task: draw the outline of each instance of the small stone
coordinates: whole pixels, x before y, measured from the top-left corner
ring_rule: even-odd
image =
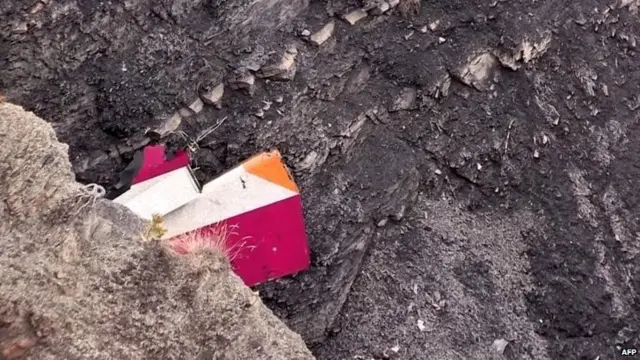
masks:
[[[390,4],[386,2],[381,2],[379,5],[370,10],[371,14],[375,16],[380,15],[381,15],[386,12],[391,8]]]
[[[440,22],[441,21],[437,20],[429,24],[429,28],[431,31],[435,31],[437,28]]]
[[[42,2],[38,2],[32,6],[28,11],[29,14],[32,15],[36,14],[44,8],[44,4]]]
[[[28,27],[27,23],[23,23],[25,22],[17,24],[14,30],[16,33],[21,34],[28,32]]]
[[[401,221],[403,219],[406,209],[407,208],[403,205],[398,211],[396,214],[394,214],[391,216],[393,220],[397,221]]]
[[[261,109],[259,109],[255,114],[255,116],[261,119],[265,118],[264,117],[264,111]]]
[[[417,102],[416,104],[417,96],[417,89],[406,87],[408,88],[403,88],[401,93],[395,101],[391,105],[389,109],[390,112],[394,112],[404,110],[413,110],[417,109]]]
[[[235,90],[239,90],[242,89],[247,91],[251,95],[253,95],[255,88],[255,76],[249,72],[245,72],[237,75],[237,78],[229,82],[230,87]]]
[[[607,96],[608,98],[609,94],[608,87],[606,84],[602,84],[602,90],[606,97]]]
[[[503,354],[505,350],[509,343],[509,342],[504,339],[497,339],[493,342],[492,346],[495,350],[497,352],[500,354]]]
[[[267,101],[263,101],[264,105],[263,104],[262,110],[267,111],[270,109],[272,103]]]
[[[398,4],[399,6],[400,0],[389,0],[387,1],[391,9],[392,8],[393,8],[397,6]]]
[[[381,220],[377,223],[378,228],[379,227],[383,227],[387,224],[388,220],[389,219],[385,218]]]
[[[534,158],[538,159],[540,156],[540,154],[538,150],[536,148],[534,151],[533,157],[534,155]]]
[[[219,110],[221,107],[221,100],[224,93],[224,84],[220,83],[210,91],[204,92],[201,96],[202,99],[206,104],[216,106]]]
[[[545,134],[543,134],[542,139],[542,144],[544,145],[548,144],[549,140],[548,136]]]
[[[150,130],[147,133],[148,136],[153,139],[158,140],[163,138],[177,130],[180,125],[183,118],[179,112],[172,115],[164,120],[158,128]]]
[[[278,103],[282,103],[284,101],[283,96],[277,96],[274,100],[274,102]]]
[[[190,109],[196,114],[200,113],[203,110],[204,106],[204,102],[202,101],[203,100],[199,98],[189,105],[189,109]]]
[[[288,48],[282,56],[279,63],[265,66],[260,69],[260,75],[264,78],[271,78],[275,80],[290,80],[294,77],[296,72],[295,59],[297,55],[297,48],[293,47]]]
[[[446,40],[444,37],[439,37],[438,40],[439,43],[441,44],[447,41]]]
[[[179,115],[184,118],[187,118],[193,115],[193,114],[192,110],[186,107],[183,107],[178,110]]]
[[[359,21],[367,17],[368,15],[366,11],[362,9],[358,9],[358,10],[353,11],[344,16],[344,20],[346,20],[349,24],[354,25]]]
[[[482,166],[480,163],[478,163],[476,164],[477,168],[478,171],[482,170],[483,167]]]
[[[310,169],[315,165],[317,164],[319,158],[319,154],[315,151],[313,151],[308,154],[305,157],[301,162],[296,165],[296,171],[301,171]],[[336,191],[338,190],[337,188]]]
[[[442,175],[442,171],[439,169],[437,169],[434,171],[436,175]]]
[[[331,37],[334,31],[335,27],[335,23],[336,22],[332,21],[328,23],[322,28],[322,29],[310,36],[310,41],[315,44],[319,46],[321,45]]]
[[[398,345],[396,345],[390,348],[392,349],[389,349],[395,353],[398,353],[400,349],[400,346]]]
[[[417,322],[417,325],[418,327],[421,332],[426,330],[426,327],[423,320],[419,319]]]
[[[308,29],[304,29],[301,33],[300,35],[304,37],[307,37],[311,35],[311,33]]]
[[[426,25],[422,27],[419,30],[420,32],[424,34],[425,33],[427,33],[428,29],[428,28]]]

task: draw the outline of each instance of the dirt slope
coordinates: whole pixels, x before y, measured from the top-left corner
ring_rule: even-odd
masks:
[[[639,221],[637,141],[639,135],[638,2],[629,0],[548,1],[464,1],[438,0],[423,2],[419,14],[408,20],[393,9],[382,15],[369,15],[352,26],[340,17],[364,5],[358,1],[200,1],[118,1],[56,1],[31,16],[17,0],[0,4],[2,44],[6,55],[0,58],[0,84],[8,98],[51,120],[63,141],[68,142],[76,175],[80,181],[113,184],[135,148],[145,144],[144,129],[155,127],[175,111],[190,106],[204,89],[225,82],[221,108],[207,105],[195,115],[187,112],[180,128],[194,137],[223,118],[227,120],[202,143],[197,156],[198,176],[206,181],[256,151],[277,145],[294,168],[303,193],[314,267],[306,273],[262,287],[260,294],[271,308],[312,346],[318,358],[484,359],[502,356],[514,359],[615,359],[621,347],[638,346]],[[295,46],[295,69],[264,79],[290,47]],[[321,46],[308,41],[305,30],[312,34],[327,25],[334,31]],[[511,341],[503,356],[492,348],[496,338]],[[249,74],[257,75],[253,87],[242,81]]]
[[[92,197],[74,180],[65,145],[59,143],[48,123],[14,105],[0,103],[0,178],[0,244],[3,250],[0,254],[0,359],[208,359],[314,359],[299,336],[286,328],[230,270],[225,258],[211,251],[200,251],[187,256],[172,255],[160,242],[141,240],[142,225],[132,213],[108,201]],[[25,357],[18,357],[26,349]]]

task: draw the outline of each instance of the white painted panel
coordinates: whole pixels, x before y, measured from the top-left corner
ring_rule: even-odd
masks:
[[[150,219],[153,214],[165,215],[178,208],[194,200],[200,195],[198,187],[188,167],[184,167],[172,171],[154,179],[161,178],[137,194],[132,198],[128,200],[123,204],[144,219]]]
[[[226,173],[203,186],[202,194],[198,198],[165,216],[164,224],[168,231],[163,238],[170,238],[241,214],[298,195],[297,193],[254,175],[246,172],[242,166],[238,167]]]
[[[171,176],[171,172],[170,172],[152,178],[139,183],[133,184],[130,189],[112,201],[121,204],[125,204],[143,192],[147,190],[156,184],[164,180],[168,177]]]

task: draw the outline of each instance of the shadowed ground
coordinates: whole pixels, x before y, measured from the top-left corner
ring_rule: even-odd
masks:
[[[638,341],[638,213],[636,142],[639,114],[637,47],[639,30],[637,1],[497,1],[493,2],[423,1],[419,14],[408,20],[392,10],[349,24],[341,16],[364,5],[356,1],[250,1],[77,2],[69,0],[54,2],[31,15],[16,0],[0,6],[3,55],[0,59],[0,84],[7,97],[51,121],[61,139],[70,144],[70,156],[79,181],[113,185],[135,149],[145,143],[144,129],[157,127],[173,113],[194,103],[199,94],[222,82],[226,87],[219,107],[209,105],[184,114],[180,129],[194,137],[223,118],[226,122],[202,142],[196,158],[200,180],[209,180],[256,151],[278,146],[293,168],[302,191],[313,259],[311,271],[260,288],[262,299],[312,346],[319,359],[390,357],[426,359],[489,358],[499,355],[491,345],[497,338],[511,341],[503,355],[515,359],[610,358]],[[321,46],[306,40],[306,29],[311,35],[333,21],[333,33]],[[287,49],[295,55],[295,67],[278,68]],[[246,79],[251,73],[256,76],[253,86]]]

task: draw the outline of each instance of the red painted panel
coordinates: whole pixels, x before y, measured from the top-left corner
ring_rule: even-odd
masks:
[[[197,230],[202,235],[213,241],[219,238],[220,229],[226,229],[227,234],[226,243],[226,250],[234,270],[247,286],[252,286],[305,270],[310,264],[310,258],[300,195],[256,209]],[[177,252],[182,253],[187,251],[173,240],[174,246],[178,246]]]
[[[152,146],[146,146],[143,150],[143,163],[133,180],[132,184],[136,184],[166,173],[189,165],[190,161],[188,152],[181,150],[177,151],[175,155],[171,160],[167,160],[165,156],[165,149],[164,145],[154,145]]]

